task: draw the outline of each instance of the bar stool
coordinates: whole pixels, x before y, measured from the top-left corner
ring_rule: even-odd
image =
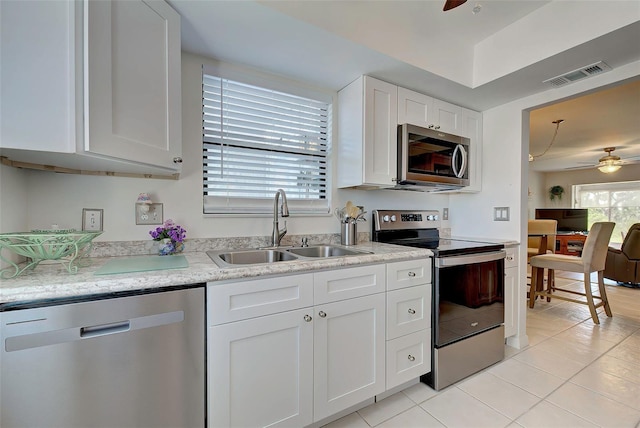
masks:
[[[599,222],[593,224],[588,236],[581,257],[558,254],[545,254],[533,256],[530,260],[531,268],[539,270],[531,277],[536,279],[536,284],[532,284],[529,299],[529,307],[534,308],[536,296],[542,296],[548,299],[555,298],[589,306],[590,312],[594,323],[599,324],[596,308],[603,306],[607,316],[612,317],[612,313],[608,301],[603,279],[608,245],[615,223],[611,222]],[[548,285],[546,291],[543,286],[542,276],[545,268],[551,270],[559,270],[583,273],[584,294],[576,291],[558,288],[553,283]],[[591,288],[590,275],[593,271],[598,273],[598,284],[600,296],[593,295]],[[586,302],[552,293],[555,291],[560,291],[586,297]],[[598,304],[594,304],[594,298],[600,300]]]

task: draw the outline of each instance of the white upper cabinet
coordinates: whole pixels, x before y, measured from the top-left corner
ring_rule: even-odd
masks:
[[[469,155],[470,161],[470,185],[461,189],[460,192],[480,192],[482,189],[482,150],[483,146],[482,113],[477,112],[467,109],[462,109],[462,120],[464,132],[462,135],[470,139]]]
[[[362,76],[339,92],[338,157],[338,187],[384,188],[394,186],[397,172],[397,86],[366,76]]]
[[[176,170],[174,159],[181,157],[181,148],[180,35],[180,17],[165,1],[89,1],[85,4],[88,23],[86,30],[87,54],[85,58],[86,100],[85,150],[93,153],[155,165]]]
[[[2,54],[1,87],[3,97],[0,151],[12,161],[40,164],[79,171],[88,170],[138,174],[174,174],[180,171],[181,144],[180,16],[162,0],[136,1],[110,1],[0,2],[2,25]]]
[[[406,123],[427,128],[440,130],[451,134],[460,135],[463,133],[463,119],[462,115],[463,109],[460,107],[404,88],[398,87],[398,124]]]
[[[470,138],[471,150],[471,186],[451,192],[477,192],[481,190],[482,130],[482,118],[481,114],[429,96],[384,82],[368,76],[362,76],[338,92],[339,107],[338,115],[337,184],[338,188],[376,189],[394,187],[397,179],[397,156],[398,152],[397,133],[397,125],[406,123]]]

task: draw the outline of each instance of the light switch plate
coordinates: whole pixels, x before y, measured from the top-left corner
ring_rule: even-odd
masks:
[[[103,209],[93,209],[83,208],[82,227],[82,231],[103,231]]]
[[[155,225],[163,223],[163,203],[157,203],[147,204],[135,203],[135,219],[136,225]]]
[[[448,220],[449,218],[449,209],[447,208],[443,208],[442,220]]]
[[[494,221],[509,221],[509,207],[494,207]]]

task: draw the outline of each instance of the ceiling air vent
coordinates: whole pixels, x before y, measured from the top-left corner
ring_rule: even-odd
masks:
[[[561,75],[548,79],[542,82],[555,87],[559,87],[576,81],[611,70],[611,67],[601,61],[596,63],[583,67]]]

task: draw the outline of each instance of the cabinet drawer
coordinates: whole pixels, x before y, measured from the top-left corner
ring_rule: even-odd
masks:
[[[393,290],[418,285],[431,283],[431,258],[423,259],[391,263],[387,264],[387,290]]]
[[[431,371],[431,329],[425,329],[414,333],[388,341],[386,345],[386,389],[388,390],[403,383],[407,382]]]
[[[208,285],[207,301],[209,324],[214,325],[256,317],[305,307],[313,305],[313,274],[308,274],[298,275],[238,282]]]
[[[315,305],[336,301],[368,295],[385,291],[385,265],[374,265],[321,272],[314,274],[314,301]]]
[[[423,285],[415,287],[392,291],[387,293],[387,340],[392,339],[430,327],[431,321],[431,285]]]

